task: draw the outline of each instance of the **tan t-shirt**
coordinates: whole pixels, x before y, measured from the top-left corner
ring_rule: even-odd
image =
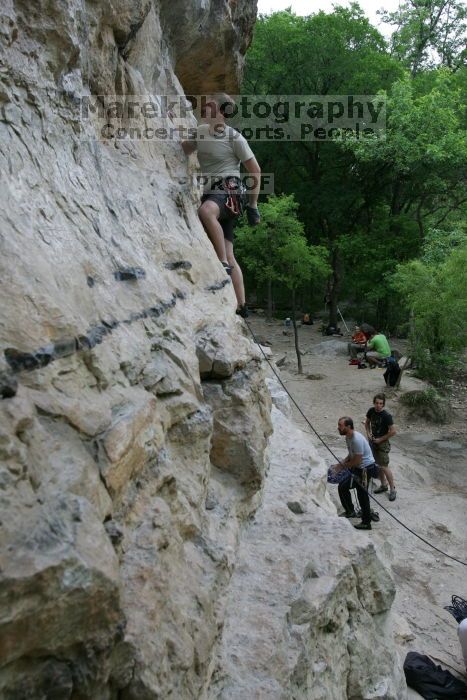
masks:
[[[207,177],[203,188],[205,193],[211,190],[212,178],[232,176],[240,177],[240,164],[245,162],[254,157],[253,153],[245,138],[238,131],[226,125],[223,132],[212,135],[209,131],[209,124],[200,124],[197,131],[197,152],[202,174]]]

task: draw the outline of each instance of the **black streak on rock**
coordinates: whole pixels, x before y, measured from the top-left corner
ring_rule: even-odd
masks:
[[[112,320],[101,320],[102,325],[110,331],[111,331],[118,327],[120,323],[118,320],[114,319]]]
[[[49,345],[32,353],[24,353],[12,348],[5,349],[4,353],[6,360],[13,372],[18,372],[22,370],[33,370],[48,365],[53,358],[53,345]]]
[[[192,266],[191,262],[184,260],[180,260],[182,261],[178,261],[170,262],[165,264],[165,268],[171,270],[189,270],[193,267]]]
[[[114,276],[117,281],[131,281],[139,279],[145,278],[146,274],[144,269],[139,267],[129,267],[114,272]]]
[[[290,501],[288,502],[287,503],[287,507],[295,514],[299,515],[304,513],[305,511],[302,505],[297,501]]]
[[[87,350],[91,348],[90,342],[87,336],[83,335],[76,336],[77,348],[78,351],[83,350]]]
[[[94,347],[102,342],[105,336],[111,333],[111,329],[108,328],[102,324],[98,324],[88,329],[87,334],[87,338],[90,348],[94,348]]]
[[[87,279],[87,284],[90,288],[94,287],[95,283],[95,281],[93,277],[89,276],[87,276],[86,281]]]
[[[5,358],[13,373],[24,371],[30,371],[44,367],[56,359],[68,356],[78,351],[89,350],[102,343],[105,337],[110,334],[121,324],[130,324],[149,317],[157,318],[175,306],[178,300],[186,299],[184,292],[176,291],[168,302],[164,302],[139,312],[132,312],[129,318],[121,321],[115,319],[103,320],[88,329],[86,334],[59,340],[30,353],[21,352],[14,348],[7,348],[4,352]],[[4,398],[10,398],[16,394],[17,388],[17,383],[13,376],[3,372],[0,376],[0,395]]]
[[[147,313],[145,310],[141,312],[133,312],[131,313],[129,318],[124,320],[123,324],[124,323],[128,325],[132,323],[147,317]]]
[[[18,386],[17,379],[13,375],[5,373],[0,373],[0,395],[2,399],[12,398],[16,395]]]
[[[55,342],[53,348],[54,348],[53,357],[54,359],[68,356],[73,354],[77,351],[78,347],[78,342],[77,338],[65,338]]]
[[[207,291],[209,291],[214,292],[223,289],[228,283],[229,285],[231,281],[229,277],[221,282],[211,285],[207,287]]]

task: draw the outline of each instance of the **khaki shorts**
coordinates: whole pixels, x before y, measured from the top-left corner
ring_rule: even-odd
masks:
[[[389,464],[389,459],[390,445],[387,441],[381,445],[371,446],[372,451],[376,464],[382,467],[387,467]]]

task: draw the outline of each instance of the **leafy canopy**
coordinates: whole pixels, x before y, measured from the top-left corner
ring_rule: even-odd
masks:
[[[448,240],[437,232],[433,232],[426,244],[421,258],[399,265],[392,278],[392,283],[412,314],[412,350],[423,373],[430,378],[439,378],[442,374],[464,350],[467,340],[467,278],[465,271],[467,264],[467,236],[465,232],[455,231]]]
[[[243,265],[252,272],[258,283],[269,281],[281,282],[292,292],[305,282],[313,278],[321,281],[329,272],[326,249],[320,246],[311,246],[306,240],[303,224],[297,217],[298,205],[295,201],[293,195],[270,196],[267,202],[260,204],[261,222],[257,227],[251,227],[246,224],[236,229],[236,250]]]

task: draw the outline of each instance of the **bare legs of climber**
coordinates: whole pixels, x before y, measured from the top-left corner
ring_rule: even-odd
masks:
[[[225,211],[224,196],[215,194],[204,195],[202,203],[198,210],[198,215],[219,259],[229,275],[231,275],[238,306],[237,311],[240,315],[246,314],[245,293],[242,271],[235,258],[233,249],[234,229],[234,219]]]
[[[219,205],[213,200],[204,200],[198,210],[198,215],[220,261],[227,266],[227,257],[224,234],[224,230],[219,221],[220,213]]]
[[[249,203],[245,208],[249,225],[259,225],[261,216],[257,207],[257,202],[261,184],[261,170],[252,150],[243,135],[228,125],[227,121],[235,112],[235,102],[226,94],[205,95],[201,100],[201,114],[202,122],[198,125],[195,136],[181,142],[182,148],[187,156],[197,151],[198,160],[204,180],[204,192],[198,213],[201,221],[227,274],[231,274],[238,304],[237,313],[244,318],[248,316],[242,273],[233,255],[233,232],[235,221],[241,213],[239,186],[241,181],[240,174],[241,163],[252,178],[253,186],[248,193]]]

